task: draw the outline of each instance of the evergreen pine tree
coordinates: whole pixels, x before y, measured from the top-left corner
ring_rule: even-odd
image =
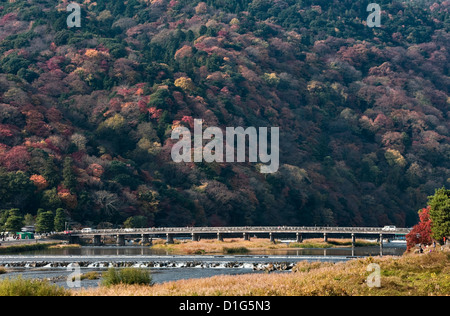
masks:
[[[431,207],[430,213],[430,217],[432,222],[432,228],[433,237],[437,240],[441,240],[445,237],[449,238],[450,234],[450,190],[446,190],[444,186],[443,188],[436,190],[436,194],[428,198],[430,200],[429,204]]]
[[[37,215],[35,228],[37,233],[45,233],[50,232],[54,230],[54,216],[53,212],[49,211],[38,210],[38,215]]]
[[[65,210],[61,208],[58,208],[56,211],[56,215],[54,219],[54,230],[60,232],[65,230],[65,224],[67,219],[66,217]]]
[[[64,161],[63,168],[63,183],[66,188],[72,191],[75,190],[77,183],[76,177],[73,171],[73,162],[72,158],[68,157],[66,157]]]

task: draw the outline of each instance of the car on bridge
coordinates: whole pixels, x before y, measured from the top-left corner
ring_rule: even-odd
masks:
[[[384,226],[382,230],[385,231],[396,231],[397,227],[396,229],[396,226]]]

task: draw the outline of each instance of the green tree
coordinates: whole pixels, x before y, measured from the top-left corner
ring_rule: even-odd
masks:
[[[35,224],[35,219],[33,215],[28,213],[29,214],[25,214],[24,218],[24,222],[25,226],[30,226]]]
[[[75,175],[73,171],[73,159],[69,157],[64,158],[63,171],[63,180],[64,186],[68,189],[72,191],[75,190],[77,184],[77,180]]]
[[[200,28],[199,32],[200,36],[202,36],[206,34],[208,30],[208,28],[204,25],[203,24]]]
[[[8,210],[2,209],[4,210],[0,210],[0,225],[1,231],[5,231],[5,224],[7,220],[9,212]]]
[[[142,228],[147,227],[147,218],[144,216],[132,216],[134,217],[130,217],[124,222],[124,226],[127,228]]]
[[[15,172],[6,172],[2,169],[0,169],[0,204],[2,207],[9,208],[16,207],[21,209],[25,209],[31,206],[36,188],[34,184],[30,181],[29,177],[25,173],[21,171]]]
[[[138,190],[138,207],[141,212],[147,220],[147,224],[149,224],[149,226],[153,226],[155,222],[155,217],[159,210],[159,198],[158,193],[149,189],[142,185]]]
[[[65,223],[67,220],[66,213],[65,215],[65,210],[61,208],[59,208],[56,210],[56,214],[54,220],[54,229],[59,232],[64,230],[65,228]]]
[[[24,219],[19,209],[10,209],[8,212],[8,216],[6,221],[5,224],[5,229],[6,231],[15,232],[20,231],[24,224]]]
[[[12,53],[3,58],[1,63],[3,71],[6,73],[17,74],[19,70],[24,69],[25,69],[29,66],[31,62],[28,60],[22,57],[17,55],[17,53]]]
[[[54,230],[54,216],[53,212],[49,211],[45,211],[41,209],[39,210],[38,211],[38,215],[37,215],[35,228],[37,233],[43,233],[50,232]]]
[[[42,194],[41,202],[40,206],[47,209],[56,209],[62,206],[62,202],[59,196],[56,188],[53,188],[49,190],[45,190]]]
[[[50,188],[51,187],[58,185],[60,181],[60,173],[52,157],[50,157],[45,160],[42,172],[41,174],[42,174],[49,184]]]
[[[437,240],[441,240],[445,237],[450,237],[450,191],[443,187],[443,188],[436,190],[435,194],[429,198],[429,204],[431,207],[430,213],[430,217],[432,222],[432,228],[433,238]]]

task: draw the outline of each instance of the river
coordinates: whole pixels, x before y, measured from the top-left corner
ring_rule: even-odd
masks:
[[[210,277],[216,275],[234,275],[248,273],[265,273],[268,268],[273,269],[277,273],[288,272],[298,261],[326,261],[337,262],[350,260],[355,257],[378,256],[380,251],[378,246],[369,247],[314,249],[300,249],[264,250],[252,251],[244,255],[174,255],[161,250],[155,250],[148,247],[132,246],[119,247],[115,246],[105,246],[97,247],[88,246],[77,248],[50,249],[0,256],[0,266],[7,267],[8,273],[0,275],[0,279],[21,276],[25,278],[46,279],[53,283],[65,287],[71,286],[67,282],[68,276],[78,272],[85,273],[91,271],[103,272],[109,267],[143,267],[151,269],[153,283],[160,283],[185,279]],[[383,255],[389,255],[398,256],[402,255],[406,248],[403,244],[385,244],[383,248]],[[95,287],[99,285],[99,280],[81,280],[81,287]]]

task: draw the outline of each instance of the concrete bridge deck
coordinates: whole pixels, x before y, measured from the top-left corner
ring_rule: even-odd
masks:
[[[105,229],[84,231],[80,230],[71,232],[72,236],[86,237],[98,235],[102,236],[135,235],[163,235],[170,234],[174,235],[191,234],[236,234],[240,233],[255,234],[270,234],[304,233],[333,234],[366,234],[377,235],[381,234],[386,235],[407,235],[412,230],[409,228],[396,228],[388,229],[377,227],[305,227],[283,226],[245,226],[243,227],[177,227],[155,228],[116,229]]]

